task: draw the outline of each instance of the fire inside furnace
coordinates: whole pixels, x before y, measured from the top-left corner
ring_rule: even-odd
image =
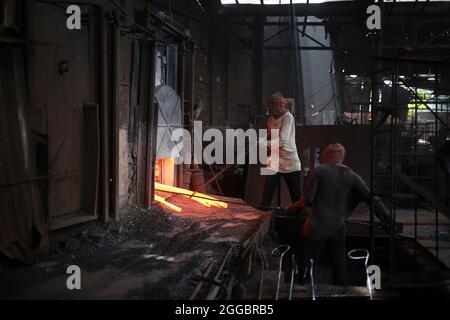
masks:
[[[211,208],[211,207],[222,208],[228,208],[228,204],[212,196],[202,193],[183,188],[175,187],[176,183],[176,173],[175,158],[162,158],[156,160],[155,173],[155,190],[170,194],[169,196],[165,197],[160,194],[155,194],[154,200],[167,208],[176,212],[181,212],[182,208],[170,202],[169,199],[172,195],[179,195],[190,199],[204,206]]]
[[[171,157],[167,158],[156,159],[155,170],[155,182],[172,186],[175,185],[175,158],[169,158]]]

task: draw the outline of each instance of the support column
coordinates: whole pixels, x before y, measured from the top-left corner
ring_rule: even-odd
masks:
[[[290,11],[291,15],[290,20],[291,35],[291,39],[290,44],[293,57],[293,61],[294,85],[293,92],[295,99],[295,114],[296,120],[302,124],[306,124],[305,111],[304,87],[303,84],[303,73],[301,61],[301,50],[297,50],[300,46],[300,42],[299,37],[297,26],[297,16],[295,11],[295,7],[291,1]]]
[[[148,71],[150,74],[148,85],[149,94],[148,97],[147,130],[147,134],[146,177],[146,185],[145,192],[146,196],[145,200],[148,208],[152,205],[154,197],[154,183],[155,179],[154,175],[154,171],[156,160],[157,127],[158,117],[158,109],[154,102],[155,80],[155,65],[156,47],[154,42],[151,42],[148,50],[150,55],[150,61]]]
[[[264,31],[264,18],[262,14],[258,15],[260,16],[255,17],[253,29],[254,47],[255,45],[254,54],[253,66],[254,82],[254,86],[256,110],[258,114],[265,114],[263,99],[263,53]]]
[[[100,10],[100,36],[99,34],[100,41],[100,55],[99,59],[100,69],[100,81],[101,127],[101,188],[102,220],[107,224],[109,217],[109,196],[110,192],[109,185],[109,167],[110,162],[109,147],[109,137],[110,133],[109,126],[109,107],[108,62],[108,22],[104,11]]]

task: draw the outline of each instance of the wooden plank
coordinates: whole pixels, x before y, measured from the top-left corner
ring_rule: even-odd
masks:
[[[97,219],[97,215],[88,214],[84,212],[80,211],[75,212],[71,213],[61,216],[58,216],[50,220],[50,230],[54,231],[60,229],[70,226],[87,222],[92,221]]]

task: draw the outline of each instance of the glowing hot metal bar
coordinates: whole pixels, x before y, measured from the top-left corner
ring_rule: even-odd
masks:
[[[154,196],[156,201],[164,205],[177,212],[181,212],[182,210],[181,208],[167,201],[162,197],[158,195],[156,195]]]
[[[155,183],[155,190],[162,191],[182,195],[190,198],[191,199],[208,207],[215,207],[228,208],[228,204],[224,202],[220,201],[213,197],[205,194],[185,189],[166,185],[158,183]]]

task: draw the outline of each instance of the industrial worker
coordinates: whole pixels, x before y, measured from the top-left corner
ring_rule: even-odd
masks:
[[[271,115],[267,123],[268,134],[273,130],[278,130],[278,140],[273,137],[269,137],[268,145],[272,157],[276,154],[278,158],[277,166],[271,167],[272,174],[265,176],[262,204],[263,207],[271,207],[274,195],[277,189],[280,188],[280,181],[282,177],[285,181],[289,190],[292,203],[298,200],[300,196],[300,176],[301,164],[298,156],[295,138],[295,122],[294,117],[288,109],[288,104],[283,94],[279,92],[274,92],[268,100],[268,108]],[[278,146],[277,152],[270,147]],[[275,145],[274,140],[277,140]]]
[[[302,198],[286,210],[288,214],[292,214],[301,209],[308,209],[308,214],[301,233],[304,240],[304,249],[303,256],[300,260],[300,282],[304,281],[303,276],[310,265],[311,260],[316,261],[324,249],[326,249],[331,262],[334,285],[347,285],[346,270],[346,250],[345,239],[346,235],[345,222],[352,213],[355,207],[362,201],[370,204],[370,191],[361,177],[343,164],[346,153],[344,146],[338,143],[327,146],[323,151],[320,164],[310,173]],[[380,202],[375,213],[383,223],[387,223],[387,210]]]

